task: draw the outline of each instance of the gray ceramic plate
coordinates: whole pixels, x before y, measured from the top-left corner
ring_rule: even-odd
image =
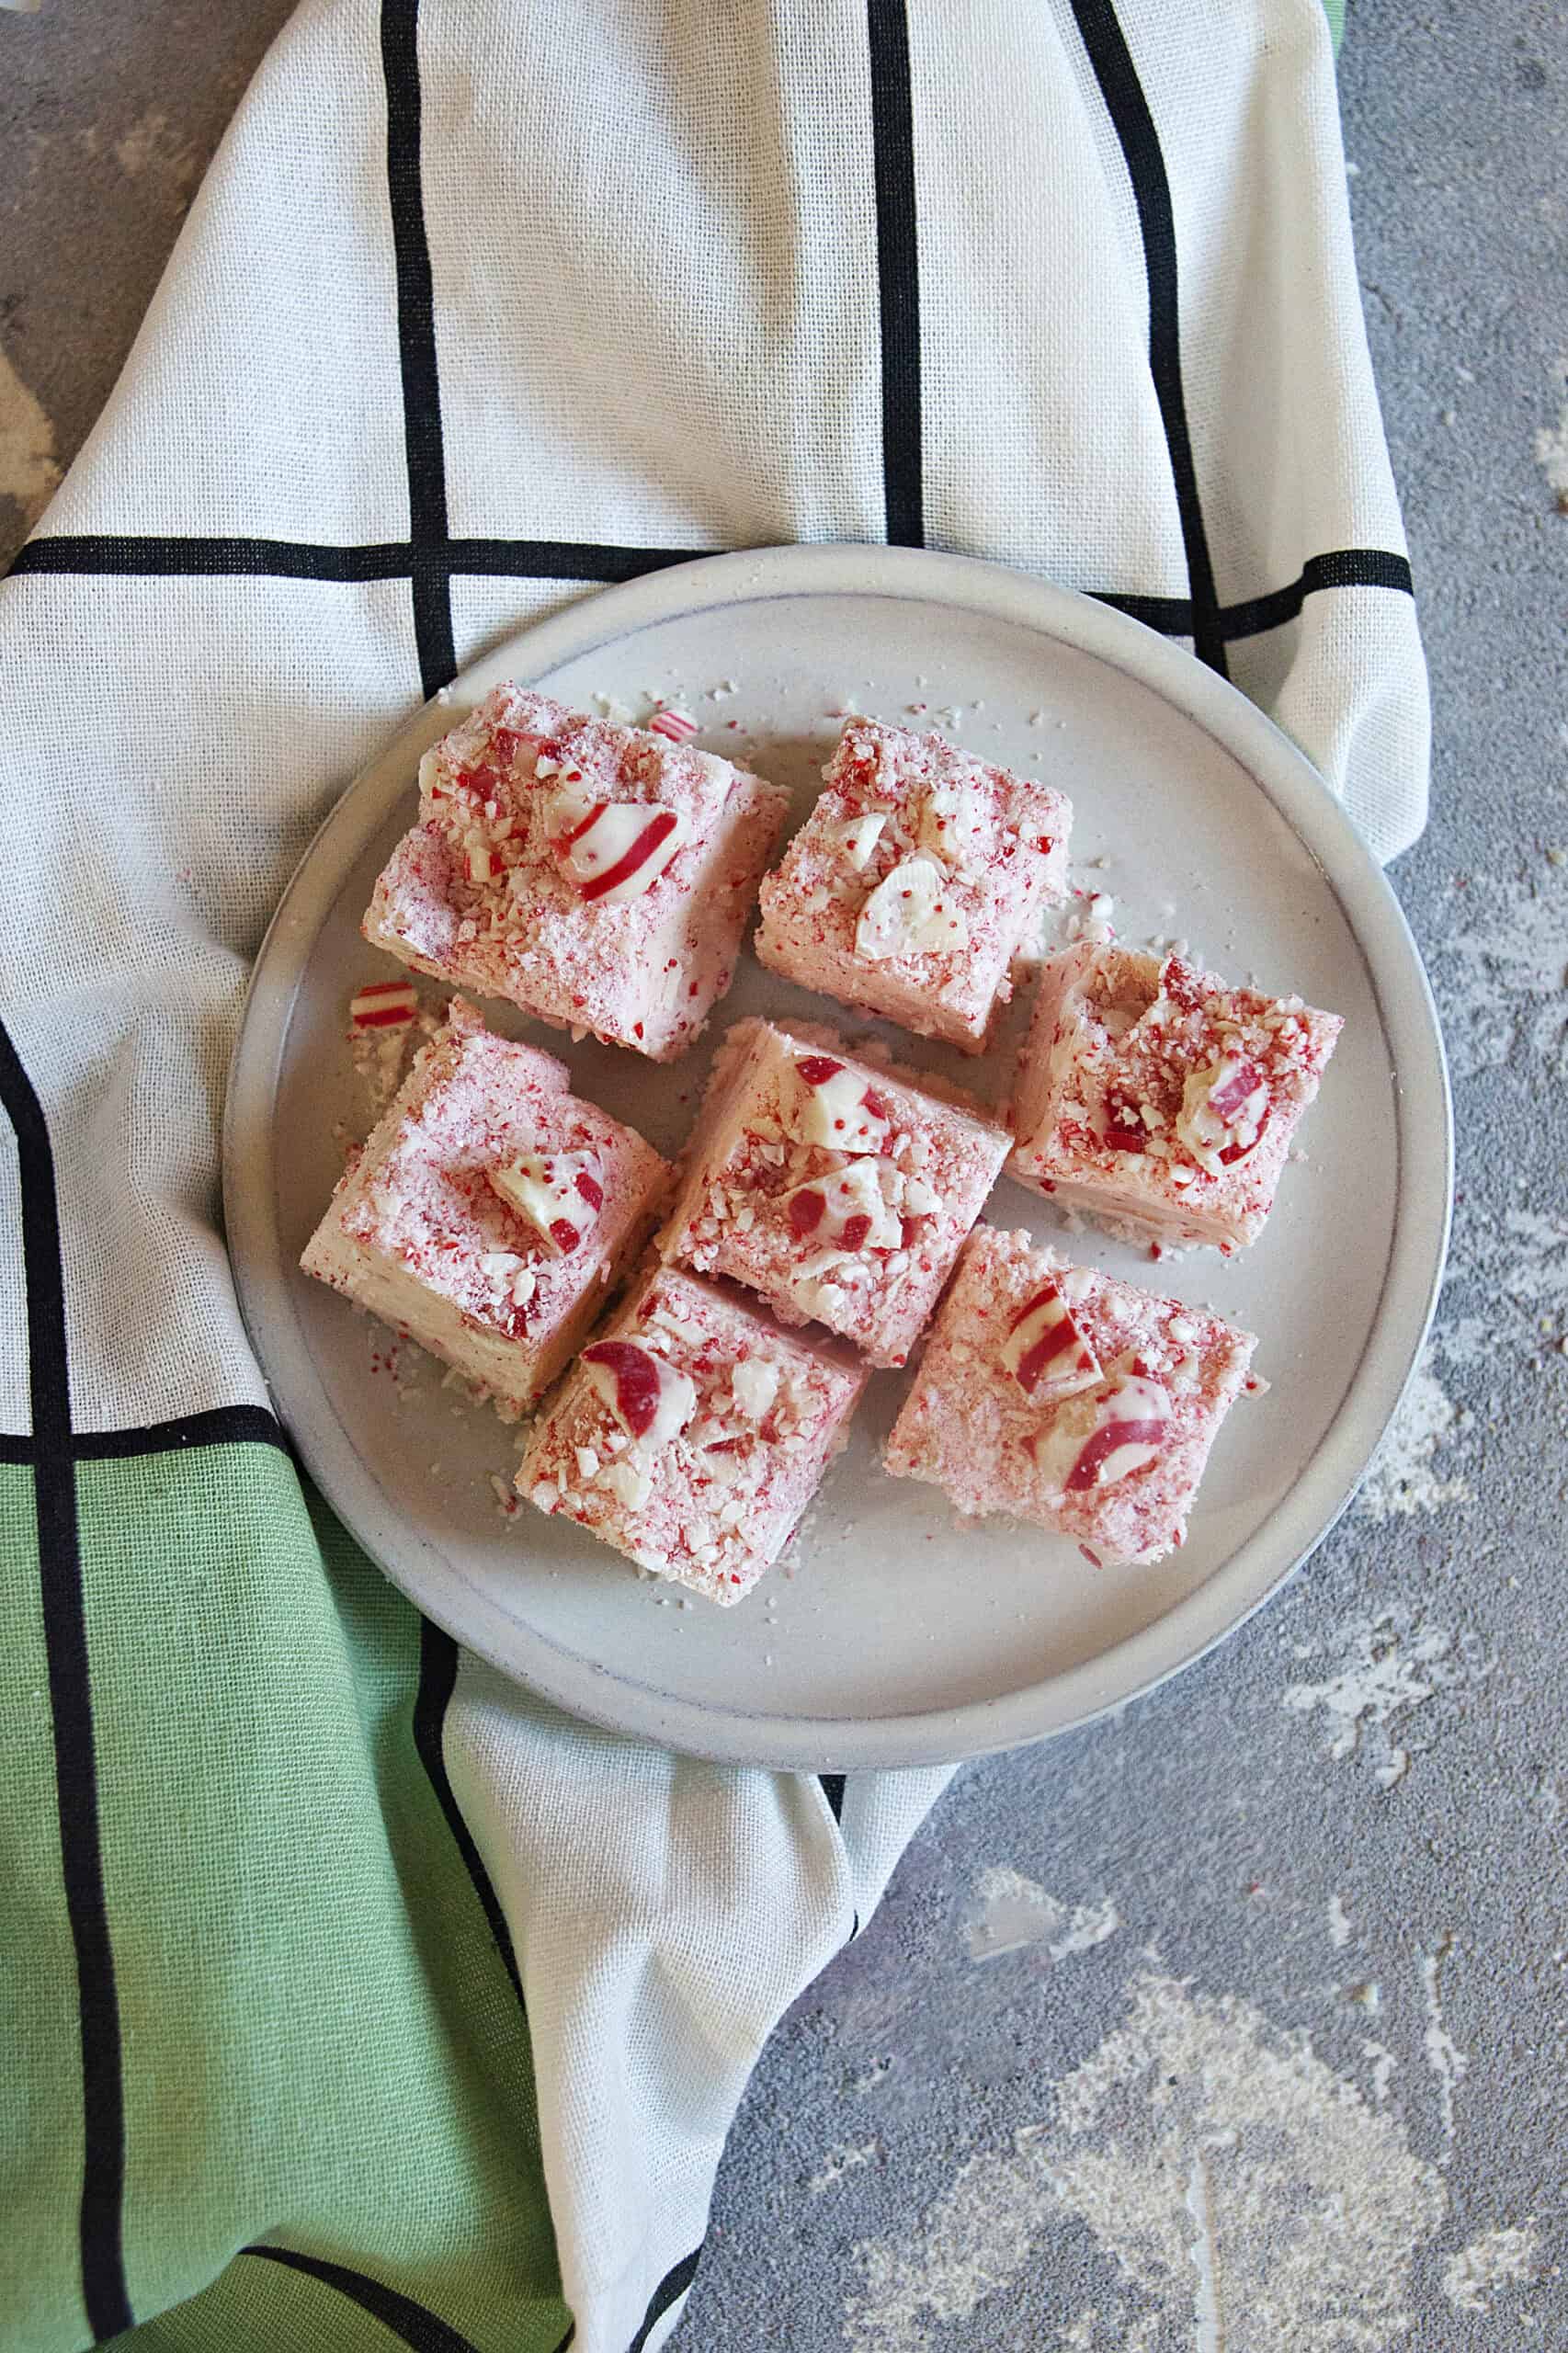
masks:
[[[1452,1142],[1441,1040],[1420,961],[1388,884],[1310,767],[1265,717],[1184,652],[1097,604],[962,558],[836,546],[714,557],[591,597],[500,647],[409,725],[333,812],[297,873],[260,953],[234,1063],[225,1133],[227,1227],[246,1320],[282,1417],[324,1494],[392,1578],[461,1641],[569,1711],[712,1758],[819,1769],[953,1759],[1073,1727],[1179,1669],[1239,1624],[1318,1543],[1355,1490],[1415,1365],[1439,1284],[1449,1208]],[[515,1434],[442,1382],[438,1370],[349,1307],[295,1267],[342,1163],[344,1129],[369,1121],[344,1039],[347,997],[393,969],[358,936],[374,874],[414,809],[416,758],[471,701],[510,676],[584,705],[603,695],[642,717],[653,697],[678,701],[702,722],[702,742],[793,786],[802,814],[845,708],[934,725],[990,759],[1036,768],[1075,800],[1075,880],[1110,893],[1124,940],[1181,937],[1212,967],[1340,1011],[1347,1026],[1264,1239],[1232,1264],[1200,1254],[1163,1264],[1155,1279],[1258,1332],[1268,1395],[1237,1406],[1217,1446],[1185,1551],[1156,1569],[1093,1572],[1072,1546],[1002,1523],[960,1529],[935,1491],[883,1476],[877,1455],[908,1376],[876,1375],[852,1439],[808,1518],[798,1555],[726,1612],[640,1576],[582,1532],[525,1508],[506,1518],[491,1483],[515,1464]],[[574,1048],[495,1007],[497,1025],[565,1051],[578,1087],[670,1151],[684,1134],[708,1062],[708,1043],[665,1070],[591,1041]],[[1093,1233],[1065,1237],[1042,1203],[1004,1183],[988,1211],[1142,1280],[1148,1260]],[[834,1012],[746,961],[721,1014]],[[911,1056],[1000,1094],[1006,1050],[977,1065],[920,1047]]]

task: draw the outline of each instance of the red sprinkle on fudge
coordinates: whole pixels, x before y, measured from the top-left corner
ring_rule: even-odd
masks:
[[[1053,788],[980,761],[933,734],[920,735],[858,717],[847,720],[812,814],[763,886],[756,952],[762,962],[800,983],[975,1053],[984,1051],[994,1017],[1011,995],[1010,964],[1022,945],[1034,942],[1042,908],[1064,898],[1072,803]]]
[[[1188,1513],[1224,1415],[1245,1383],[1256,1339],[1209,1313],[1149,1292],[1034,1246],[1028,1234],[980,1226],[971,1237],[885,1451],[888,1472],[937,1485],[967,1515],[1009,1514],[1077,1541],[1096,1565],[1155,1563],[1184,1543]]]
[[[1312,1100],[1342,1026],[1340,1017],[1226,983],[1179,958],[1083,942],[1047,962],[1014,1097],[1015,1146],[1008,1173],[1058,1203],[1146,1238],[1217,1245],[1227,1254],[1256,1239],[1268,1215],[1298,1120]]]
[[[1007,1132],[971,1097],[930,1079],[856,1059],[830,1031],[798,1033],[751,1019],[734,1025],[724,1040],[659,1245],[665,1258],[732,1277],[761,1293],[787,1324],[814,1319],[853,1342],[877,1366],[901,1365],[923,1327],[1006,1155]]]
[[[506,1415],[527,1409],[574,1354],[652,1227],[668,1184],[668,1165],[638,1133],[570,1093],[567,1070],[552,1054],[490,1034],[476,1011],[460,999],[339,1185],[301,1265],[407,1335],[484,1389]]]
[[[747,916],[789,805],[784,790],[686,742],[576,713],[547,697],[503,685],[426,755],[420,767],[420,816],[380,875],[363,927],[366,938],[419,971],[514,1003],[544,1021],[665,1061],[690,1045],[733,978]]]
[[[535,1431],[517,1478],[517,1489],[542,1510],[573,1519],[643,1567],[724,1605],[738,1602],[778,1556],[846,1436],[849,1420],[869,1375],[846,1349],[783,1332],[743,1293],[658,1266],[601,1337],[585,1348]]]

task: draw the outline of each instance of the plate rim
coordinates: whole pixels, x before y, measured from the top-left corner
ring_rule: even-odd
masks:
[[[1059,1735],[1127,1707],[1205,1657],[1269,1602],[1318,1547],[1351,1502],[1416,1370],[1441,1286],[1453,1202],[1452,1102],[1440,1027],[1422,959],[1391,884],[1322,777],[1265,711],[1182,647],[1101,601],[983,559],[852,542],[756,549],[685,561],[589,595],[499,640],[401,726],[340,796],[312,838],[275,910],[253,965],[231,1060],[222,1129],[222,1191],[229,1251],[242,1317],[285,1430],[328,1503],[388,1578],[444,1630],[536,1695],[599,1726],[714,1761],[816,1772],[944,1764]],[[298,990],[321,926],[309,908],[321,877],[357,857],[424,750],[452,723],[451,710],[503,676],[529,680],[642,628],[758,597],[866,594],[951,608],[1038,631],[1132,676],[1210,735],[1246,773],[1320,870],[1364,959],[1394,1072],[1395,1215],[1384,1280],[1362,1356],[1313,1456],[1269,1516],[1198,1588],[1150,1624],[1077,1665],[994,1698],[875,1718],[755,1715],[642,1687],[494,1610],[504,1643],[453,1602],[466,1593],[483,1615],[492,1606],[403,1522],[358,1454],[301,1331],[290,1289],[298,1279],[279,1233],[269,1116]]]

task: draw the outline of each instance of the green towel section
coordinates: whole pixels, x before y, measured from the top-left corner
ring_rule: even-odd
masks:
[[[312,1508],[286,1454],[257,1440],[76,1465],[97,1774],[62,1788],[62,1807],[98,1804],[107,1923],[123,2054],[124,2286],[139,2326],[117,2342],[184,2353],[271,2353],[304,2344],[380,2352],[398,2337],[447,2353],[557,2353],[567,2333],[542,2177],[526,2018],[483,1873],[453,1830],[437,1750],[452,1654],[325,1513]],[[92,2343],[81,2290],[82,2188],[87,2153],[83,2092],[83,2009],[65,1893],[31,1472],[0,1464],[0,1554],[6,1586],[0,1716],[8,1725],[0,2009],[11,2022],[0,2123],[0,2311],[15,2353],[55,2353]]]

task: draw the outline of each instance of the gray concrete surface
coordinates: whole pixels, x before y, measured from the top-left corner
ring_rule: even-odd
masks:
[[[1435,976],[1454,1056],[1460,1172],[1453,1265],[1419,1387],[1362,1500],[1288,1595],[1217,1657],[1115,1723],[968,1769],[913,1847],[870,1929],[805,1996],[764,2055],[724,2161],[711,2242],[677,2341],[691,2353],[860,2352],[1451,2353],[1568,2345],[1568,1870],[1565,1866],[1568,1419],[1568,17],[1538,0],[1424,6],[1354,0],[1341,81],[1368,317],[1413,541],[1437,711],[1435,819],[1394,878]],[[40,17],[0,26],[21,77],[0,80],[6,233],[0,269],[0,450],[15,540],[111,385],[194,181],[284,0],[137,0],[95,16],[55,0]]]

